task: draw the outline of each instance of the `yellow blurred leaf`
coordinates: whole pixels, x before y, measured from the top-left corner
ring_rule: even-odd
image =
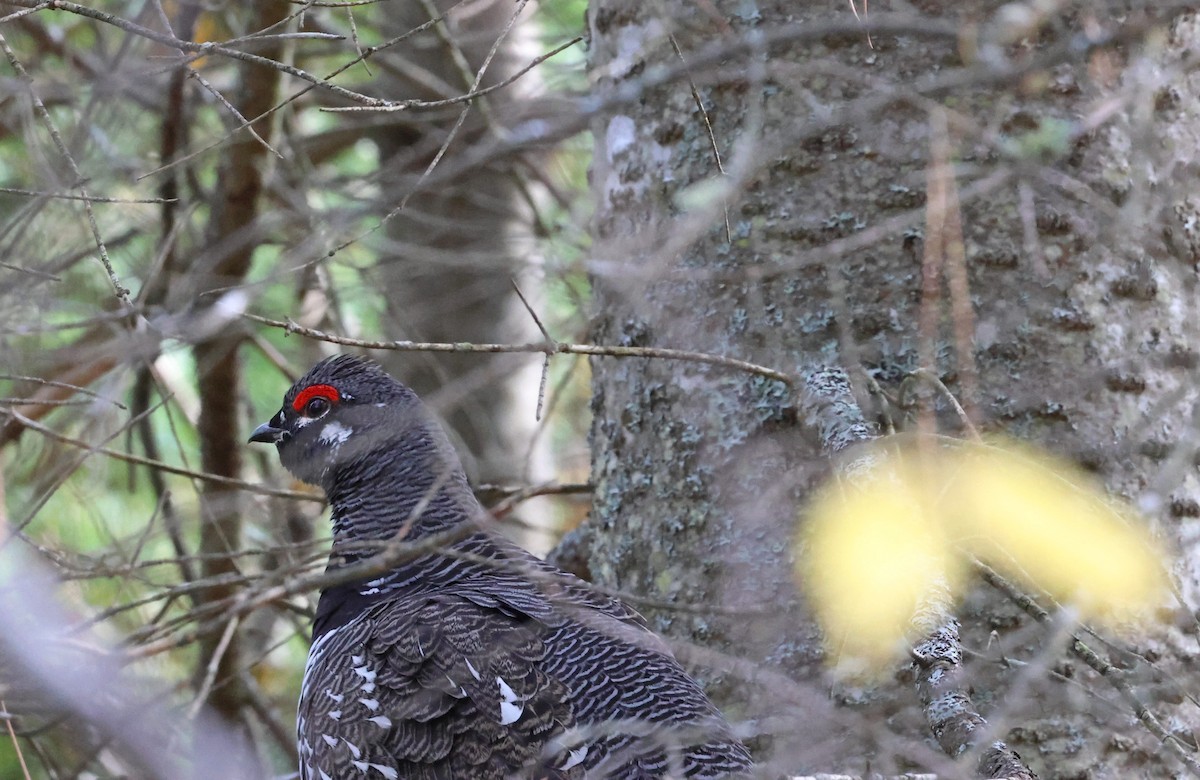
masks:
[[[870,476],[853,485],[835,484],[823,491],[810,507],[803,553],[798,559],[797,571],[808,584],[808,593],[830,644],[843,656],[862,658],[871,664],[885,663],[908,645],[913,617],[934,588],[960,582],[963,562],[952,550],[923,483],[913,469],[895,470],[884,464]]]
[[[1163,554],[1130,510],[1120,509],[1072,465],[1011,442],[980,444],[925,442],[922,448],[900,445],[891,440],[875,448],[874,466],[851,485],[837,480],[817,493],[809,507],[797,562],[797,576],[802,580],[836,659],[855,658],[875,666],[891,660],[914,639],[913,618],[924,603],[947,588],[958,593],[974,556],[1079,610],[1082,619],[1104,621],[1125,620],[1158,604],[1167,588]]]
[[[958,467],[945,507],[956,509],[947,517],[963,547],[989,562],[995,567],[1079,609],[1082,620],[1123,620],[1155,606],[1167,589],[1162,554],[1132,512],[1109,500],[1090,479],[1066,462],[1009,442],[990,446],[970,445],[955,457]]]

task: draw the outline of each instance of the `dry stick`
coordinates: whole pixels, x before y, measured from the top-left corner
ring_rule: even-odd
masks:
[[[0,26],[30,14],[49,8],[52,4],[53,0],[44,0],[44,1],[19,11],[0,17]]]
[[[1145,728],[1162,742],[1189,770],[1195,777],[1200,777],[1200,761],[1188,754],[1178,737],[1168,731],[1122,677],[1120,672],[1094,650],[1077,633],[1072,633],[1069,649],[1111,685],[1131,708]],[[1027,594],[1023,592],[993,569],[980,561],[976,560],[972,563],[985,581],[1004,595],[1039,623],[1048,623],[1052,619],[1050,613]]]
[[[502,518],[515,506],[529,499],[542,496],[557,495],[561,496],[590,494],[593,489],[592,483],[543,483],[536,485],[531,485],[519,488],[513,488],[491,485],[481,485],[476,489],[481,493],[490,488],[504,494],[504,498],[487,508],[488,513],[497,518]]]
[[[350,8],[377,4],[381,3],[390,2],[390,0],[343,0],[336,2],[329,0],[292,0],[292,2],[300,3],[307,7],[342,8]]]
[[[470,102],[509,86],[549,59],[584,40],[584,36],[575,36],[545,53],[533,58],[516,72],[497,83],[484,87],[473,89],[459,96],[435,100],[423,100],[413,99],[398,101],[389,101],[374,105],[343,107],[323,107],[323,111],[334,113],[387,112],[403,111],[416,108],[427,109],[446,107]]]
[[[981,442],[982,438],[969,415],[957,398],[937,375],[936,371],[920,368],[914,371],[904,380],[905,384],[910,380],[925,381],[934,387],[955,412],[964,429],[970,436],[973,441]],[[905,386],[902,382],[901,389]]]
[[[108,254],[106,245],[101,235],[92,205],[90,196],[83,184],[85,179],[62,138],[48,110],[35,90],[33,81],[3,35],[0,33],[0,45],[10,65],[25,84],[37,115],[49,134],[56,148],[67,164],[75,181],[74,185],[82,195],[85,212],[91,233],[99,254],[99,258],[118,297],[126,309],[132,309],[133,305],[129,297],[130,291],[124,287],[116,273]]]
[[[365,60],[361,43],[353,10],[348,8],[347,11],[347,17],[351,32],[351,40],[359,59],[362,63],[366,74],[369,78],[375,77]]]
[[[164,652],[189,644],[235,616],[241,616],[299,593],[320,590],[386,573],[402,563],[430,554],[437,554],[484,564],[503,566],[503,562],[452,549],[451,545],[480,530],[477,525],[468,523],[412,542],[405,540],[401,532],[382,544],[359,545],[354,548],[377,550],[372,556],[337,569],[311,575],[295,577],[283,582],[211,602],[179,619],[175,624],[192,623],[190,628],[130,647],[126,652],[126,662]],[[601,592],[638,603],[646,600],[621,591],[596,588]],[[712,613],[712,608],[697,606],[694,611]],[[671,609],[686,611],[693,609],[676,604]],[[196,587],[201,583],[189,583],[186,587]],[[131,635],[130,640],[137,642],[139,638]],[[348,545],[339,552],[350,551]],[[200,620],[209,615],[214,615],[210,619]],[[182,586],[171,591],[182,591]],[[248,583],[252,578],[243,577]]]
[[[0,416],[10,415],[23,426],[51,439],[125,462],[149,467],[173,474],[203,481],[229,485],[251,492],[267,496],[307,501],[324,502],[324,498],[312,493],[272,488],[238,479],[182,468],[160,461],[132,454],[93,445],[58,432],[12,410],[0,410]]]
[[[551,336],[539,317],[522,292],[515,279],[510,279],[512,286],[521,303],[529,314],[548,345],[553,346],[556,342]],[[542,419],[551,357],[552,353],[547,352],[544,358],[539,384],[535,417],[535,421],[540,422]]]
[[[412,195],[419,191],[425,181],[439,164],[462,128],[471,109],[473,101],[465,103],[456,120],[437,151],[408,193],[402,199],[399,206],[381,220],[375,229],[386,223],[400,211],[405,209]],[[468,89],[468,94],[477,92],[486,72],[529,0],[519,0],[507,23],[487,53],[472,83]],[[459,47],[448,42],[452,57],[459,60],[460,67],[465,66],[465,59]],[[430,0],[421,0],[432,17],[437,11]],[[445,24],[435,26],[434,31],[445,40]]]
[[[11,717],[4,718],[7,731],[12,742],[14,751],[16,754],[25,780],[31,780],[31,776],[26,763],[21,747],[14,730]],[[0,710],[7,712],[7,706],[4,700],[0,698]]]
[[[559,400],[563,397],[565,389],[572,379],[579,361],[578,359],[573,359],[570,365],[562,374],[555,387],[549,390],[549,400],[547,404],[539,409],[543,416],[536,428],[527,445],[521,463],[532,463],[533,455],[543,436],[548,429],[545,421],[555,412]],[[490,507],[488,511],[497,512],[497,507]]]
[[[925,227],[921,265],[921,294],[918,321],[918,350],[920,366],[936,375],[936,345],[941,317],[941,291],[947,212],[947,182],[953,175],[949,159],[946,112],[938,107],[929,111],[930,139],[930,159],[926,172],[927,198],[925,212]],[[933,407],[927,404],[919,404],[917,411],[917,426],[923,440],[928,440],[936,430]]]
[[[963,401],[968,422],[980,419],[977,406],[979,394],[979,377],[974,355],[974,335],[976,330],[971,300],[963,234],[961,205],[956,178],[947,160],[944,188],[945,207],[942,242],[943,254],[942,267],[950,297],[950,311],[957,358],[957,366]]]
[[[478,79],[473,73],[467,56],[458,39],[450,34],[446,24],[439,24],[432,28],[449,53],[451,62],[469,93],[478,88]],[[532,219],[539,230],[547,229],[547,223],[531,190],[530,177],[521,165],[515,164],[503,174],[514,179],[518,191],[531,210]],[[503,140],[509,136],[510,130],[497,120],[488,99],[477,100],[479,112],[491,136]],[[561,47],[543,55],[501,80],[511,84],[516,79],[522,77],[540,63],[582,40],[581,35]],[[437,14],[438,8],[429,0],[421,0],[431,17]],[[511,13],[508,28],[512,25],[525,6],[521,4]],[[508,36],[507,28],[500,35],[501,40]],[[499,47],[500,39],[493,46]],[[486,61],[481,68],[487,68]]]
[[[219,640],[207,665],[205,675],[201,685],[189,709],[187,717],[194,720],[200,711],[213,686],[221,661],[224,656],[241,621],[241,617],[236,615],[228,621],[225,630]]]
[[[255,130],[252,123],[248,121],[236,107],[225,98],[224,94],[203,77],[200,72],[188,65],[182,65],[187,69],[187,76],[196,81],[231,113],[253,138],[264,147],[279,160],[285,160],[284,155],[277,150]]]
[[[976,83],[980,86],[1017,80],[1025,74],[1044,70],[1069,58],[1076,59],[1097,48],[1136,40],[1150,29],[1157,29],[1161,22],[1150,20],[1126,25],[1111,33],[1105,33],[1082,42],[1072,38],[1041,55],[1000,68],[990,65],[983,65],[936,80],[925,90],[929,94],[938,94],[967,83]],[[835,21],[812,25],[790,25],[766,32],[765,45],[798,44],[861,31],[926,38],[958,39],[962,34],[957,24],[946,24],[942,20],[897,13],[877,15],[865,24]],[[522,140],[512,146],[543,143],[581,130],[592,117],[639,98],[646,90],[672,81],[681,75],[682,69],[657,69],[630,89],[622,89],[610,97],[582,105],[580,111],[561,125]],[[194,44],[160,34],[119,18],[72,3],[55,0],[53,7],[87,16],[159,42],[189,51],[198,47],[200,56],[214,51],[211,44]],[[353,59],[326,76],[324,80],[312,81],[303,89],[264,114],[251,120],[255,122],[284,107],[318,86],[330,86],[325,82],[370,56],[432,26],[440,17],[381,44],[364,49],[362,57]],[[692,68],[708,67],[758,46],[741,39],[710,46],[692,56]],[[218,147],[227,141],[223,139],[138,178],[158,173]],[[1190,3],[1176,2],[1161,9],[1161,16],[1167,18],[1190,10]],[[3,4],[41,10],[48,5],[35,0],[3,0]],[[443,101],[403,101],[390,109],[438,106]],[[459,96],[454,102],[469,100],[492,90],[488,88],[473,95]],[[245,128],[247,123],[233,129],[229,135]],[[338,5],[334,3],[310,3],[314,5]]]
[[[859,30],[860,26],[835,23],[825,25],[791,26],[771,31],[760,41],[735,40],[731,43],[708,47],[693,58],[692,65],[698,67],[714,64],[729,56],[766,45],[822,39],[828,36]],[[636,99],[647,89],[674,80],[685,70],[667,68],[650,74],[645,79],[603,100],[582,105],[580,113],[561,125],[511,144],[513,151],[525,144],[543,143],[581,129],[590,118],[615,106]],[[977,68],[963,75],[956,73],[931,83],[926,92],[937,94],[973,80],[986,84],[1015,79],[1027,72],[1044,68],[1070,57],[1078,56],[1078,41],[1071,41],[1037,58],[1005,68]],[[868,25],[869,29],[883,33],[936,37],[957,37],[959,32],[956,26],[942,25],[939,20],[913,19],[911,15],[895,14],[874,17]],[[1145,24],[1134,24],[1118,29],[1115,33],[1088,40],[1086,50],[1135,38],[1149,27]],[[362,57],[349,62],[326,77],[331,78],[374,53],[426,28],[438,20],[431,21],[383,44],[364,50]],[[141,177],[162,171],[221,145],[222,140]],[[266,112],[263,116],[282,108],[317,86],[311,84],[299,92]],[[391,108],[431,107],[442,104],[446,101],[419,102],[410,101]],[[487,93],[488,89],[458,97],[448,102],[463,102]],[[1175,4],[1164,10],[1173,14],[1186,9],[1186,4]],[[328,252],[329,257],[358,239],[353,239]],[[11,4],[32,5],[31,0],[5,0]],[[888,101],[878,101],[881,108]],[[245,128],[247,123],[233,130]],[[475,164],[468,158],[467,165]]]
[[[89,201],[93,203],[132,204],[161,204],[167,202],[176,202],[176,199],[150,198],[123,198],[96,196],[86,196],[68,193],[63,193],[7,187],[0,187],[0,192],[17,195],[51,199]]]
[[[1130,706],[1148,731],[1168,745],[1193,773],[1200,777],[1200,763],[1183,752],[1184,747],[1178,738],[1166,730],[1137,695],[1120,676],[1119,672],[1094,651],[1076,634],[1071,634],[1071,651],[1082,659],[1112,685]],[[977,559],[972,562],[986,582],[1002,593],[1039,622],[1046,623],[1051,621],[1051,615],[1035,601],[1033,597],[1021,591],[989,566]],[[957,400],[937,377],[923,371],[913,372],[936,386],[955,408],[975,441],[982,440]]]
[[[692,77],[689,71],[686,76],[693,100],[703,121],[718,172],[723,177],[727,175],[724,167],[709,115]],[[723,198],[722,203],[726,241],[732,244],[732,235],[729,217],[728,198]],[[673,34],[668,34],[668,38],[675,53],[683,67],[687,68],[687,62]]]
[[[280,720],[274,704],[266,696],[252,674],[242,673],[242,682],[246,695],[247,702],[263,723],[279,749],[289,757],[292,765],[297,765],[299,761],[294,726],[285,726]]]
[[[58,489],[83,465],[87,458],[87,453],[82,453],[64,467],[60,465],[52,480],[52,485],[48,487],[32,502],[32,506],[27,509],[25,517],[10,527],[6,526],[6,533],[0,541],[0,551],[14,539],[20,538],[33,544],[22,532],[31,523]],[[106,437],[105,444],[147,417],[157,406],[132,418],[119,429]],[[0,415],[7,414],[16,418],[21,417],[17,412],[0,410]],[[33,545],[41,551],[46,551],[38,545]]]
[[[166,637],[131,648],[126,653],[127,660],[151,656],[186,645],[234,615],[241,615],[299,593],[320,590],[386,573],[400,564],[436,552],[444,552],[446,547],[478,531],[474,526],[465,525],[422,538],[419,542],[407,543],[401,540],[393,540],[383,545],[381,552],[371,557],[337,569],[319,574],[295,578],[290,581],[268,587],[256,594],[250,593],[234,599],[213,602],[207,606],[213,611],[220,611],[219,618],[195,626],[172,637]]]
[[[309,83],[298,91],[275,105],[264,113],[233,128],[220,139],[189,154],[176,158],[149,172],[135,177],[135,181],[139,181],[150,176],[167,171],[226,144],[238,132],[297,101],[302,97],[318,87],[320,83]],[[394,46],[410,37],[430,28],[464,1],[460,0],[449,7],[443,15],[424,23],[380,44],[364,49],[360,56],[354,58],[335,69],[323,77],[322,82],[329,81],[374,54]]]
[[[64,0],[52,0],[50,8],[89,18],[111,25],[131,34],[146,38],[159,44],[202,57],[218,54],[245,62],[279,70],[289,75],[323,88],[351,101],[368,105],[389,105],[388,101],[362,94],[327,82],[299,68],[262,56],[252,54],[214,42],[199,43],[178,38],[171,34],[164,33],[139,25],[120,16]],[[26,0],[4,0],[4,4],[29,7],[42,4]]]
[[[913,622],[924,637],[912,647],[911,654],[917,670],[916,688],[930,728],[943,751],[952,758],[970,754],[982,747],[976,741],[987,736],[987,723],[971,702],[968,688],[964,683],[963,654],[958,622],[953,613],[953,594],[946,580],[940,578],[923,601]],[[949,159],[948,121],[945,110],[935,107],[930,110],[931,143],[927,180],[928,197],[924,249],[922,260],[922,291],[919,330],[922,371],[928,376],[937,377],[935,343],[941,318],[941,288],[948,254],[961,255],[961,233],[956,237],[953,232],[962,228],[957,216],[958,199],[951,191],[953,172]],[[979,751],[978,770],[990,777],[1033,778],[1034,774],[1003,741],[995,740]],[[922,405],[918,417],[918,426],[923,434],[932,435],[936,429],[932,409]],[[956,240],[959,252],[955,253],[948,245]],[[971,361],[969,350],[959,361]]]
[[[957,621],[950,612],[951,595],[944,583],[928,597],[914,621],[925,637],[912,648],[911,653],[918,672],[916,686],[929,726],[943,751],[952,758],[958,757],[972,746],[973,739],[986,723],[974,708],[962,679],[962,651]],[[854,398],[847,375],[842,369],[825,367],[808,372],[800,392],[800,402],[803,419],[818,431],[823,449],[835,456],[856,444],[873,440],[875,435]],[[982,751],[979,766],[989,777],[1027,780],[1037,777],[1003,741],[995,740]],[[840,464],[840,474],[852,480],[866,474],[875,463],[875,454],[868,451]]]
[[[253,582],[256,578],[245,575],[235,574],[196,580],[182,583],[94,613],[70,626],[71,633],[79,633],[122,613],[163,600],[169,602],[202,589],[225,584],[245,585]],[[187,621],[219,610],[210,608],[206,610],[195,609],[177,620]],[[146,630],[129,635],[131,640],[152,636],[155,632]],[[146,625],[156,625],[159,619],[155,619]],[[170,630],[168,626],[159,628],[158,631]],[[319,555],[323,558],[329,557],[323,552]],[[316,561],[312,561],[311,565],[316,565]],[[69,576],[63,580],[71,580]]]
[[[242,317],[255,322],[282,329],[286,332],[334,344],[366,349],[463,353],[484,353],[575,354],[624,358],[643,358],[676,360],[730,368],[776,380],[793,387],[796,378],[781,371],[746,361],[708,353],[666,348],[591,345],[587,344],[548,343],[505,344],[501,343],[439,342],[417,342],[404,340],[386,341],[373,341],[339,336],[303,326],[291,321],[276,320],[244,312]]]

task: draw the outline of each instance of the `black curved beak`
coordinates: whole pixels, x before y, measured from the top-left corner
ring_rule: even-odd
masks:
[[[278,426],[282,422],[278,413],[271,421],[259,425],[252,433],[248,440],[248,443],[265,443],[278,444],[287,434],[286,430]]]

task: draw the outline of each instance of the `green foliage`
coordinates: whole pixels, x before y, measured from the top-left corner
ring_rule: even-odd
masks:
[[[443,98],[465,90],[470,79],[448,54],[422,79],[410,80],[414,41],[405,38],[353,65],[363,50],[406,33],[389,5],[301,9],[268,32],[289,34],[281,50],[255,26],[266,3],[202,7],[190,37],[228,47],[228,51],[182,51],[146,35],[73,12],[43,9],[5,25],[5,39],[31,79],[31,92],[15,72],[7,71],[6,116],[0,140],[0,378],[0,429],[14,408],[38,427],[12,430],[0,444],[0,474],[10,545],[33,549],[65,581],[57,597],[70,607],[72,640],[115,648],[132,676],[151,681],[166,721],[180,729],[169,749],[186,766],[192,701],[208,667],[196,631],[223,632],[230,608],[204,613],[207,558],[199,553],[211,528],[212,484],[203,477],[201,410],[214,399],[202,397],[197,345],[213,337],[235,339],[241,386],[226,388],[237,404],[237,440],[277,409],[283,388],[328,346],[233,317],[212,325],[213,303],[236,289],[249,311],[363,339],[400,339],[379,259],[405,250],[423,261],[424,237],[447,228],[421,225],[427,203],[443,194],[443,185],[429,184],[397,218],[395,213],[465,104],[392,113],[339,113],[350,101],[295,74],[301,71],[345,89],[395,100]],[[584,195],[590,139],[577,138],[531,158],[554,188],[529,183],[540,262],[517,270],[537,277],[535,300],[557,339],[586,338],[581,308],[588,295]],[[242,708],[269,775],[292,771],[291,746],[271,735],[289,733],[305,657],[313,594],[302,591],[241,616],[239,669],[269,712]],[[234,494],[242,531],[228,556],[237,594],[320,570],[329,535],[315,502],[264,498],[247,490]],[[75,735],[9,702],[25,735],[18,742],[35,778],[79,770],[112,776],[86,744],[79,756],[63,748]],[[581,33],[585,2],[544,2],[519,37],[536,41],[516,58],[527,60]],[[240,127],[248,117],[235,114],[269,66],[244,63],[238,51],[275,60],[297,70],[282,80],[274,109],[253,126],[271,150]],[[534,96],[584,90],[582,47],[575,45],[517,84]],[[471,100],[469,120],[430,176],[433,182],[494,137],[480,118],[508,97],[503,94]],[[561,358],[552,365],[553,408],[580,408],[586,395],[585,362]],[[175,34],[186,35],[185,4],[167,3],[144,15],[122,3],[104,3],[101,10],[162,35],[165,13]],[[267,451],[245,451],[241,473],[222,476],[280,490],[297,489]],[[414,138],[415,158],[381,159],[389,134]],[[0,737],[0,777],[21,777],[12,743]],[[226,235],[214,227],[243,209],[257,218],[240,232]],[[246,274],[221,265],[243,247],[250,251]],[[578,446],[579,429],[557,426],[549,439]],[[249,169],[228,170],[247,146],[259,152]],[[210,705],[232,684],[220,676],[205,694]],[[261,173],[261,193],[238,200],[253,173]],[[53,133],[32,105],[31,94],[46,104]],[[443,261],[455,252],[430,244],[429,255]],[[149,382],[144,407],[135,398],[142,382]],[[394,234],[388,216],[410,227]],[[444,45],[428,34],[419,46]]]

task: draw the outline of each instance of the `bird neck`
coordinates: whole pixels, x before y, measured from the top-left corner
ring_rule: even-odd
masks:
[[[382,545],[392,540],[413,541],[478,519],[481,510],[470,489],[457,458],[442,447],[407,448],[400,446],[382,452],[378,451],[340,466],[327,487],[333,527],[333,554],[329,562],[332,569],[377,554]]]

